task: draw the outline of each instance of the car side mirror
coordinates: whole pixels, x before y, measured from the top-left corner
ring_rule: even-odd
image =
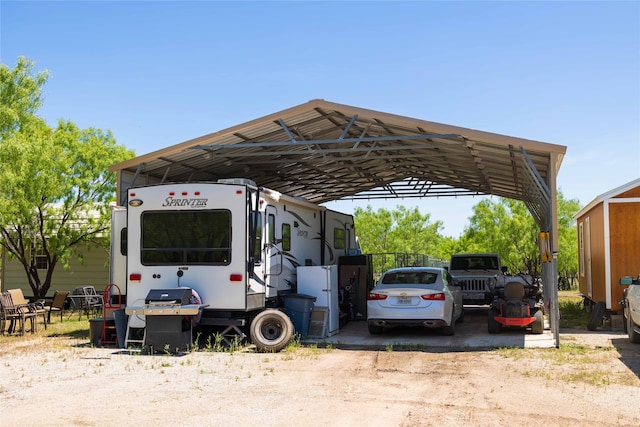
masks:
[[[640,284],[640,278],[635,280],[630,276],[624,276],[620,278],[620,285],[636,285]]]

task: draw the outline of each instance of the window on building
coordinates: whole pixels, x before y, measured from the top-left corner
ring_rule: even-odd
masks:
[[[38,245],[38,247],[36,253],[34,257],[34,261],[37,269],[42,270],[47,270],[49,266],[49,263],[48,258],[45,253],[43,248],[42,245]]]
[[[583,278],[585,275],[585,262],[584,239],[584,223],[580,221],[579,228],[579,244],[580,274]]]

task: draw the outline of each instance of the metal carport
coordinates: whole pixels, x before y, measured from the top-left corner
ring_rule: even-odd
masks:
[[[215,181],[221,178],[249,178],[264,187],[319,203],[342,199],[357,199],[461,196],[466,195],[494,195],[523,201],[542,231],[550,232],[550,252],[558,253],[556,177],[566,150],[563,146],[437,123],[317,99],[260,118],[137,157],[111,166],[109,170],[117,172],[119,200],[124,203],[127,188],[164,182]],[[550,316],[550,324],[558,347],[557,263],[555,257],[542,265],[545,299]]]

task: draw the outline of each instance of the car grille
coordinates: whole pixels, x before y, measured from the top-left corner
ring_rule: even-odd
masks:
[[[479,291],[483,292],[486,291],[490,291],[488,284],[488,279],[462,279],[457,282],[462,285],[462,291]]]

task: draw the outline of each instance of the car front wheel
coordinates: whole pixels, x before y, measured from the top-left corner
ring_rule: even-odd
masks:
[[[634,323],[630,315],[630,313],[627,317],[627,331],[629,339],[630,342],[636,344],[640,343],[640,333],[639,333],[634,330],[634,326],[638,328],[638,325],[634,325]]]

